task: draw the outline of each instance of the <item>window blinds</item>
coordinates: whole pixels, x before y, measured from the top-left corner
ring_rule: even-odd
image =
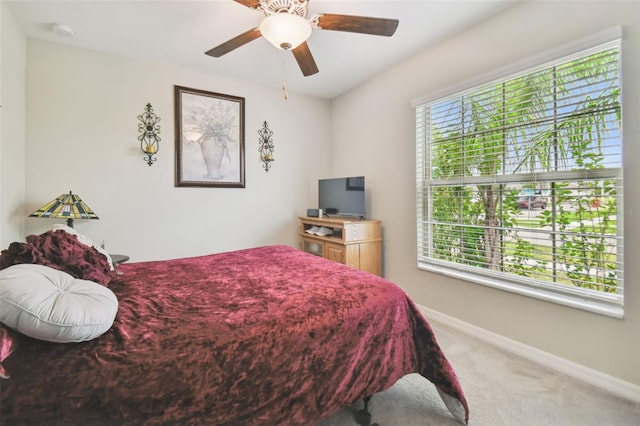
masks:
[[[418,266],[514,290],[572,304],[572,296],[604,313],[619,312],[623,301],[622,129],[621,118],[620,46],[617,40],[541,66],[529,71],[416,106],[417,201],[418,235]]]

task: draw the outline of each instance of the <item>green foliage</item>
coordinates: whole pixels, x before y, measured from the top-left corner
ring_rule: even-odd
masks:
[[[593,171],[605,168],[607,140],[611,138],[610,128],[620,125],[621,112],[617,74],[617,55],[602,53],[510,80],[432,107],[432,112],[460,118],[433,127],[429,169],[433,180],[453,181],[476,177],[580,170]],[[549,208],[539,215],[539,225],[548,229],[550,254],[543,257],[538,240],[521,237],[516,226],[518,188],[499,183],[447,184],[431,187],[431,214],[434,258],[559,283],[566,283],[603,292],[617,292],[617,251],[615,221],[617,213],[615,180],[593,178],[578,181],[560,182],[554,180],[534,183],[523,181],[520,188],[550,191]],[[599,82],[593,86],[601,92],[583,93],[575,86],[576,75],[580,82]],[[510,241],[508,251],[505,241]]]
[[[543,225],[554,226],[557,230],[557,261],[566,276],[573,285],[605,292],[616,292],[617,283],[616,274],[616,254],[617,250],[615,229],[610,222],[615,221],[617,210],[614,180],[605,180],[601,182],[587,181],[577,181],[578,190],[567,190],[568,183],[557,184],[557,201],[559,209],[555,223],[551,212],[545,212],[543,216]],[[602,193],[609,195],[605,199],[595,196]],[[572,206],[572,211],[568,210],[565,206]]]
[[[521,276],[532,277],[536,274],[544,274],[545,270],[544,261],[541,259],[537,259],[532,254],[535,252],[536,248],[532,243],[525,239],[521,238],[516,238],[514,253],[509,258],[509,262],[505,264],[504,270]]]

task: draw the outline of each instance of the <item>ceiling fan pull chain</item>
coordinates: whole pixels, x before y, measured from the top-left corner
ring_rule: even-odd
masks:
[[[285,56],[283,53],[282,58],[282,73],[283,77],[282,81],[281,86],[283,93],[284,99],[288,101],[288,93],[286,80],[287,74],[287,61]]]

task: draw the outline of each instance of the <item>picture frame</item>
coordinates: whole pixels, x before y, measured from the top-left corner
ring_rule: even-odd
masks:
[[[175,187],[204,187],[245,188],[245,98],[175,85],[174,90],[176,167]]]

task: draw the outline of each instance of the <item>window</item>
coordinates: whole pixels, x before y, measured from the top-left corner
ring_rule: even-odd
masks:
[[[620,41],[616,40],[469,90],[416,105],[417,189],[417,239],[418,267],[535,297],[618,317],[622,316],[623,295],[622,136],[621,118]]]

